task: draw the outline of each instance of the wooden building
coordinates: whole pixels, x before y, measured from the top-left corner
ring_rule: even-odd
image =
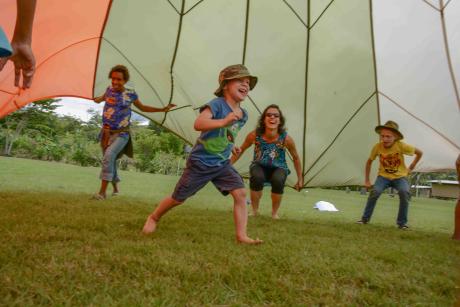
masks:
[[[458,181],[448,180],[430,180],[431,184],[431,197],[450,198],[455,198],[459,197],[459,183]]]

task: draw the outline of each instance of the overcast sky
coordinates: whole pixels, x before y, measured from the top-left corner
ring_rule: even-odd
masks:
[[[78,118],[84,121],[89,121],[90,116],[87,112],[88,109],[93,109],[98,110],[101,114],[104,104],[104,103],[97,104],[90,100],[80,98],[68,97],[58,97],[62,100],[57,104],[61,106],[54,111],[60,115],[67,115]],[[133,119],[140,121],[139,115],[133,113]]]
[[[88,109],[93,109],[97,110],[102,113],[103,103],[99,104],[94,103],[92,100],[83,99],[79,98],[67,97],[60,97],[61,101],[57,104],[61,106],[54,111],[58,114],[63,115],[67,115],[78,118],[84,121],[89,121],[90,116],[87,112]]]

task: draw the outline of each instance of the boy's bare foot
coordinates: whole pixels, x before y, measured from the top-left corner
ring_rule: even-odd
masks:
[[[273,216],[272,214],[272,219],[277,220],[281,219],[280,218],[278,214],[274,214]]]
[[[93,200],[105,200],[106,198],[106,196],[98,193],[96,194],[95,194],[90,198]]]
[[[250,211],[249,214],[249,216],[254,216],[254,217],[259,215],[259,212],[257,211]]]
[[[145,234],[149,234],[154,232],[156,230],[157,222],[158,222],[157,220],[153,218],[152,214],[150,215],[149,215],[143,227],[142,233],[143,232]]]
[[[252,244],[250,245],[257,244],[255,245],[263,243],[263,241],[257,238],[255,239],[250,238],[246,236],[247,237],[239,238],[237,236],[237,239],[238,243],[245,244]]]

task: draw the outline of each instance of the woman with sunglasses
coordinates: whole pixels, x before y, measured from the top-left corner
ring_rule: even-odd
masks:
[[[298,192],[303,186],[303,177],[301,171],[301,163],[294,141],[287,133],[285,127],[285,119],[278,105],[273,104],[266,107],[258,121],[257,128],[248,134],[244,142],[240,148],[235,148],[231,159],[232,163],[236,162],[246,149],[255,144],[253,160],[250,167],[250,177],[251,203],[254,216],[258,215],[259,203],[262,196],[262,191],[265,183],[271,184],[272,214],[272,219],[279,219],[278,212],[284,190],[284,184],[290,172],[286,162],[286,147],[292,156],[298,180],[294,187]]]

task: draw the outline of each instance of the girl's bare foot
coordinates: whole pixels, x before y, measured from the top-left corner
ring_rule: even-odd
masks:
[[[254,217],[259,215],[259,212],[257,211],[250,211],[249,214],[249,216],[254,216]]]
[[[272,219],[277,220],[281,218],[277,215],[279,214],[274,214],[273,216],[272,214]]]
[[[150,215],[149,215],[143,227],[143,228],[142,232],[145,234],[149,234],[154,232],[156,230],[157,222],[159,222],[155,219],[154,218],[152,214]]]
[[[238,238],[237,236],[237,239],[238,243],[247,244],[259,244],[263,243],[263,241],[257,238],[255,239],[250,238],[246,236],[247,237]]]

